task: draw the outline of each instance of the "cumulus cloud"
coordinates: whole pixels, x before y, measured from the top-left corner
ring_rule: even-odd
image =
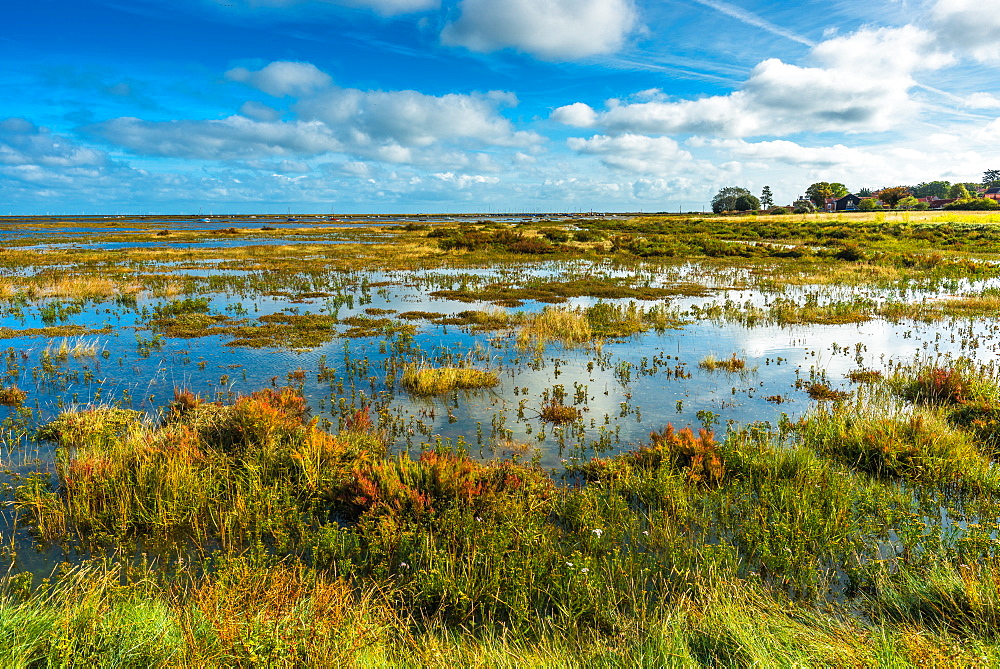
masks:
[[[266,104],[255,101],[247,101],[240,107],[239,111],[242,115],[257,121],[276,121],[281,117],[282,112]]]
[[[446,26],[441,35],[444,44],[464,47],[476,52],[488,52],[511,47],[546,60],[569,60],[618,51],[637,24],[637,14],[632,0],[460,0],[460,17]]]
[[[920,71],[933,71],[956,62],[953,55],[940,49],[934,34],[923,28],[911,25],[891,28],[867,28],[822,42],[812,50],[811,57],[823,66],[834,72],[859,76],[888,77],[904,75]]]
[[[220,160],[299,154],[312,155],[340,150],[341,145],[332,135],[329,129],[320,122],[259,122],[240,116],[232,116],[221,120],[184,120],[160,122],[144,121],[138,118],[124,117],[89,126],[85,130],[108,141],[144,155],[165,156]]]
[[[333,82],[330,76],[309,63],[282,61],[274,61],[260,70],[252,71],[242,67],[234,68],[226,72],[226,77],[231,80],[248,84],[274,97],[293,96],[297,97],[310,94],[328,86]]]
[[[445,173],[436,173],[431,176],[437,179],[452,184],[457,188],[461,189],[465,189],[477,184],[496,184],[500,183],[500,179],[496,177],[480,175],[456,174],[449,172]]]
[[[560,107],[553,112],[551,118],[557,122],[571,126],[585,128],[592,127],[597,123],[598,115],[596,111],[585,103],[579,102]]]
[[[89,148],[79,146],[68,138],[52,134],[47,128],[40,128],[24,118],[9,118],[0,122],[0,165],[17,166],[33,166],[57,168],[102,167],[108,163],[107,156],[102,152]]]
[[[971,134],[971,138],[982,145],[993,147],[1000,143],[1000,118],[997,118],[980,128],[975,129]]]
[[[58,134],[22,118],[10,118],[0,121],[0,201],[8,204],[31,203],[34,211],[40,207],[65,206],[70,198],[96,203],[106,202],[116,197],[131,197],[138,192],[148,192],[149,180],[147,173],[111,159],[102,151],[81,145],[77,140]]]
[[[675,172],[690,166],[692,158],[690,153],[680,148],[674,140],[668,137],[650,137],[632,134],[625,134],[617,136],[596,135],[588,139],[580,138],[568,138],[567,143],[570,148],[579,153],[598,157],[603,164],[608,167],[634,173],[650,173],[661,174]]]
[[[498,107],[516,104],[516,99],[505,93],[432,96],[413,91],[363,91],[355,89],[332,89],[298,104],[295,109],[303,118],[318,120],[337,131],[345,141],[359,148],[375,146],[409,148],[424,147],[444,141],[466,140],[478,144],[497,146],[527,146],[542,140],[536,133],[515,130],[510,122],[498,114]]]
[[[957,52],[964,53],[982,62],[995,64],[1000,58],[1000,14],[995,6],[990,6],[978,0],[938,0],[934,5],[931,12],[931,23],[942,45]]]
[[[272,156],[305,156],[336,152],[391,163],[439,163],[441,167],[470,167],[483,170],[495,169],[486,155],[466,152],[479,146],[502,147],[530,147],[543,141],[536,133],[517,130],[499,111],[519,104],[515,95],[502,91],[434,96],[412,91],[366,91],[335,87],[330,77],[310,64],[279,61],[253,72],[239,67],[226,73],[231,80],[242,81],[274,96],[294,96],[298,99],[292,106],[293,120],[281,121],[282,111],[253,100],[240,106],[240,114],[219,120],[181,120],[154,122],[129,117],[113,119],[86,127],[85,131],[140,154],[217,160],[250,159]]]
[[[733,137],[791,134],[801,132],[863,132],[884,131],[904,124],[919,111],[919,105],[908,93],[915,84],[912,74],[917,71],[938,69],[953,62],[952,58],[936,49],[932,34],[918,28],[906,26],[892,29],[864,29],[850,35],[829,40],[817,46],[810,56],[817,65],[808,67],[790,64],[777,59],[767,59],[755,66],[741,88],[727,95],[675,101],[656,100],[626,104],[611,99],[601,113],[580,102],[556,109],[550,117],[555,120],[576,127],[602,127],[616,133],[685,134]]]

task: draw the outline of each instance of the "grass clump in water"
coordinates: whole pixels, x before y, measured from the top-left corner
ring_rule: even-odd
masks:
[[[17,407],[22,406],[27,397],[27,393],[15,385],[13,386],[0,388],[0,406]]]
[[[565,309],[546,307],[543,311],[531,317],[518,334],[517,340],[519,345],[524,347],[533,342],[538,348],[551,341],[557,341],[568,347],[580,345],[590,342],[594,337],[589,321],[580,309]]]
[[[604,339],[626,338],[652,329],[661,332],[667,329],[681,327],[684,323],[663,307],[658,306],[648,309],[639,308],[634,302],[624,306],[600,302],[588,308],[577,308],[547,307],[540,312],[529,317],[517,336],[518,346],[525,347],[532,343],[538,348],[553,340],[567,347],[572,347],[600,342]]]
[[[848,373],[847,377],[851,382],[865,384],[874,384],[882,381],[884,377],[883,373],[877,370],[858,369]]]
[[[580,413],[578,409],[562,404],[557,398],[553,398],[542,405],[539,413],[539,417],[546,422],[558,424],[573,422],[580,417]]]
[[[711,431],[700,429],[697,436],[689,426],[675,432],[673,425],[669,423],[661,432],[650,432],[650,443],[607,460],[595,459],[581,469],[587,477],[593,479],[606,478],[609,474],[617,477],[623,473],[652,472],[666,468],[681,475],[686,482],[716,486],[722,483],[726,469],[723,454]]]
[[[448,367],[431,368],[419,363],[411,363],[404,367],[401,383],[406,390],[416,395],[429,396],[444,394],[457,390],[468,390],[490,388],[499,384],[499,378],[497,372],[470,368]]]
[[[743,371],[746,367],[746,360],[738,357],[734,352],[729,358],[719,359],[710,354],[699,362],[699,367],[708,371],[714,371],[720,369],[727,372],[733,373]]]
[[[850,392],[833,389],[826,384],[821,382],[817,382],[807,385],[806,392],[812,399],[820,401],[832,401],[836,402],[844,400],[850,397]]]

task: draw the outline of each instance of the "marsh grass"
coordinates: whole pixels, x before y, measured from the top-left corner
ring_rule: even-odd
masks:
[[[651,330],[661,331],[682,327],[683,321],[662,305],[643,309],[633,302],[623,305],[599,302],[593,306],[585,308],[545,307],[541,312],[527,317],[517,336],[518,346],[525,347],[530,346],[541,347],[550,342],[558,342],[568,348],[590,345],[599,347],[603,340],[625,338]]]
[[[36,517],[40,533],[50,540],[67,535],[84,538],[91,532],[123,538],[145,533],[154,542],[189,538],[202,544],[210,539],[232,547],[265,536],[281,545],[302,534],[308,523],[309,511],[326,486],[334,485],[348,475],[349,461],[380,453],[383,447],[375,434],[346,431],[334,436],[318,430],[314,422],[305,422],[306,404],[294,389],[267,390],[240,398],[232,405],[203,402],[174,402],[187,408],[170,410],[164,424],[153,424],[139,411],[108,407],[65,413],[39,430],[39,438],[54,441],[58,446],[56,461],[60,487],[52,490],[45,479],[38,479],[18,490],[18,504]]]
[[[676,598],[654,611],[630,621],[631,631],[610,645],[605,636],[584,630],[567,631],[548,619],[536,620],[532,634],[483,630],[457,632],[443,623],[400,617],[379,589],[359,591],[341,579],[321,576],[296,566],[250,559],[227,560],[213,575],[197,578],[188,588],[168,590],[153,579],[135,580],[123,588],[121,567],[90,564],[65,574],[56,585],[43,587],[25,598],[8,590],[0,601],[0,655],[11,667],[58,661],[68,665],[165,666],[193,667],[282,665],[375,667],[382,666],[582,666],[595,663],[619,666],[813,666],[987,666],[994,655],[988,648],[966,648],[947,629],[918,633],[920,622],[896,623],[893,616],[916,618],[911,611],[884,613],[882,625],[869,625],[822,614],[745,581],[733,579]]]
[[[994,657],[996,575],[987,568],[961,568],[988,547],[988,526],[974,540],[954,543],[922,530],[914,496],[895,480],[926,482],[975,495],[991,494],[989,461],[975,456],[967,438],[928,412],[918,424],[897,412],[823,407],[781,435],[759,426],[732,432],[720,442],[711,432],[665,427],[644,444],[613,456],[571,463],[565,473],[571,485],[559,485],[540,466],[505,460],[479,462],[458,448],[428,447],[418,456],[386,454],[365,411],[336,436],[317,429],[296,389],[264,390],[223,406],[179,389],[169,410],[157,421],[118,408],[64,413],[42,432],[58,446],[58,489],[41,477],[22,483],[16,501],[40,538],[104,536],[123,546],[140,537],[146,549],[169,537],[190,537],[222,547],[209,570],[178,564],[170,571],[147,565],[81,568],[31,592],[22,580],[6,580],[0,602],[0,657],[23,663],[143,663],[193,666],[294,664],[344,666],[489,664],[496,667],[541,664],[700,665],[915,665],[945,656],[959,663]],[[867,617],[847,616],[827,595],[846,577]],[[877,456],[886,443],[908,444],[901,457]],[[881,551],[892,535],[903,545],[889,563]],[[921,572],[942,557],[955,568]]]
[[[471,390],[491,388],[499,384],[498,374],[494,371],[463,367],[430,367],[423,363],[411,363],[404,366],[401,381],[403,388],[416,395],[425,396],[431,396],[444,394],[458,390]]]
[[[337,372],[320,365],[331,385],[330,402],[339,401],[345,427],[335,435],[309,419],[301,389],[262,390],[224,405],[180,389],[160,417],[108,407],[64,413],[39,434],[58,449],[54,472],[11,479],[19,528],[29,527],[34,541],[73,558],[89,550],[130,556],[120,566],[87,566],[32,589],[20,574],[5,579],[0,593],[0,663],[14,666],[998,666],[995,560],[999,493],[992,460],[1000,415],[994,370],[944,359],[895,370],[884,383],[870,380],[853,397],[814,408],[803,421],[782,417],[778,425],[753,424],[723,437],[669,425],[644,443],[590,460],[569,443],[587,426],[575,416],[567,428],[567,469],[546,472],[513,444],[511,459],[480,460],[459,447],[414,443],[410,451],[389,453],[377,427],[395,418],[379,399],[371,411],[356,409],[370,399],[333,395]],[[1000,248],[987,218],[944,219],[886,212],[873,217],[672,217],[655,221],[597,221],[585,247],[561,243],[562,231],[534,249],[555,262],[535,266],[531,246],[441,250],[419,230],[355,235],[334,255],[326,241],[263,248],[128,249],[109,263],[106,252],[5,251],[6,266],[62,271],[62,266],[126,267],[147,292],[164,298],[150,324],[172,337],[200,330],[281,349],[311,347],[347,335],[373,339],[350,343],[358,348],[399,342],[414,331],[403,320],[476,331],[524,326],[518,338],[522,346],[563,341],[568,347],[628,336],[681,323],[665,306],[599,304],[584,310],[549,307],[536,317],[507,312],[393,314],[377,301],[360,316],[286,313],[239,321],[211,311],[220,295],[312,300],[322,294],[331,304],[356,293],[365,307],[373,294],[357,270],[493,266],[504,281],[472,281],[449,298],[559,302],[577,295],[658,300],[675,293],[704,294],[704,286],[683,283],[679,269],[692,259],[713,276],[715,286],[763,287],[769,302],[756,310],[733,304],[696,315],[748,323],[851,323],[870,318],[928,319],[991,312],[990,292],[964,303],[886,303],[862,298],[774,300],[784,286],[831,282],[887,287],[951,287],[946,281],[994,276],[996,270],[968,255]],[[571,263],[603,263],[626,277],[580,279]],[[14,280],[7,308],[25,307],[29,282]],[[567,276],[525,280],[525,269],[556,267]],[[82,333],[68,329],[37,329],[48,337]],[[608,247],[598,237],[632,236]],[[636,240],[649,231],[660,237],[643,246]],[[461,367],[460,355],[434,363]]]
[[[548,303],[562,303],[573,297],[587,296],[603,299],[655,300],[678,295],[706,295],[706,287],[693,283],[679,283],[672,287],[655,287],[631,285],[626,279],[595,278],[576,278],[563,281],[533,280],[519,286],[508,283],[491,283],[478,288],[433,291],[431,295],[465,302],[486,301],[497,303],[515,301],[518,305],[530,299]]]
[[[559,424],[572,422],[576,420],[580,417],[580,411],[574,407],[564,405],[557,398],[553,398],[547,402],[543,403],[539,411],[539,417],[545,422]]]
[[[881,371],[873,370],[859,369],[848,373],[847,377],[851,382],[865,384],[873,384],[881,382],[885,376]]]
[[[861,399],[828,407],[821,405],[811,413],[803,428],[803,439],[820,452],[860,471],[882,478],[900,478],[921,483],[993,494],[1000,492],[1000,475],[991,464],[990,458],[980,449],[973,436],[951,424],[943,413],[931,407],[916,408],[908,412],[881,393],[874,399]]]
[[[820,401],[824,401],[837,402],[845,400],[851,396],[851,392],[838,390],[831,388],[826,383],[820,382],[816,382],[806,385],[806,391],[810,398]]]
[[[301,666],[342,666],[360,661],[374,667],[384,657],[384,647],[369,656],[373,646],[383,646],[389,631],[402,626],[391,610],[378,602],[377,593],[359,593],[343,580],[323,577],[300,566],[245,559],[226,560],[211,576],[194,577],[185,588],[166,588],[151,575],[141,576],[114,564],[93,562],[64,573],[55,584],[42,586],[27,596],[9,584],[0,598],[0,658],[10,666],[28,666],[42,662],[74,666],[254,666],[290,663]]]
[[[537,347],[541,347],[552,341],[557,341],[568,347],[577,346],[591,342],[595,336],[588,320],[582,311],[578,309],[573,310],[550,307],[546,307],[541,312],[530,318],[518,333],[517,340],[520,346],[525,347],[532,344]]]
[[[27,393],[15,385],[0,388],[0,406],[17,407],[22,406],[27,398]]]
[[[44,354],[52,357],[64,360],[70,358],[92,358],[97,356],[104,348],[99,339],[88,339],[81,336],[73,340],[64,337],[58,344],[54,342],[50,342],[44,350]]]
[[[953,425],[971,432],[993,453],[1000,453],[1000,384],[992,367],[977,364],[963,357],[941,363],[935,362],[917,362],[909,366],[899,367],[887,381],[888,387],[899,396],[917,405],[934,408]]]
[[[142,290],[141,284],[132,282],[126,283],[105,277],[87,274],[65,276],[55,281],[33,286],[29,289],[29,295],[36,299],[58,297],[89,300],[104,299],[126,294],[139,294]]]
[[[702,359],[699,363],[699,367],[708,371],[722,370],[727,372],[734,373],[743,371],[746,367],[746,360],[738,357],[734,352],[729,358],[719,359],[711,354]]]

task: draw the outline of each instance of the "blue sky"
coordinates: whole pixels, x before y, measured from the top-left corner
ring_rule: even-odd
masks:
[[[813,181],[841,181],[854,190],[935,180],[978,181],[984,169],[1000,167],[1000,10],[978,0],[779,2],[740,0],[102,0],[35,0],[5,6],[0,45],[0,213],[390,212],[700,210],[722,186],[771,187],[779,203],[790,202]]]

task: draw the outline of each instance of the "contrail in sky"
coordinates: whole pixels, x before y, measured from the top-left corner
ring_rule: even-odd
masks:
[[[810,47],[814,47],[816,43],[808,39],[789,31],[737,6],[717,0],[692,0],[697,3],[708,7],[747,24]]]

